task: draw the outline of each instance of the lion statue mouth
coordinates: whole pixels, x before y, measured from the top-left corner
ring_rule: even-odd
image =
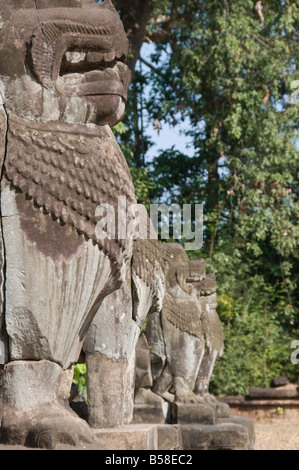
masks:
[[[94,53],[95,61],[93,61],[88,57],[89,53],[79,51],[65,52],[59,76],[56,81],[56,88],[62,95],[70,97],[73,96],[94,96],[113,95],[120,96],[125,104],[127,100],[126,74],[128,73],[127,66],[121,62],[117,61],[115,57],[108,63],[106,61],[107,54]],[[81,60],[77,62],[77,57]]]
[[[63,7],[57,13],[50,10],[44,10],[42,20],[33,34],[31,41],[30,65],[34,74],[40,83],[48,87],[54,82],[63,96],[82,96],[115,95],[120,96],[126,103],[127,95],[127,90],[130,80],[130,73],[126,65],[124,64],[128,49],[128,42],[122,27],[111,21],[111,12],[106,10],[98,11],[81,10],[79,16],[76,10],[66,15],[64,20],[58,19],[58,14],[63,16]],[[90,25],[91,16],[94,24]]]

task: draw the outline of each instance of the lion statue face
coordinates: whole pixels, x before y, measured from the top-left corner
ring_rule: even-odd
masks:
[[[216,311],[217,307],[217,289],[216,278],[214,274],[209,274],[204,278],[199,281],[191,281],[197,293],[198,299],[202,307],[202,309],[208,313]]]
[[[188,298],[192,296],[196,298],[196,292],[193,285],[194,283],[202,281],[205,277],[205,262],[203,259],[190,261],[188,256],[182,245],[175,243],[164,243],[159,246],[164,267],[165,275],[165,284],[167,293],[175,298]]]
[[[108,124],[113,127],[123,116],[130,78],[130,73],[125,61],[128,50],[128,41],[121,21],[110,0],[97,5],[91,0],[0,0],[0,79],[0,92],[8,111],[24,118],[45,122],[52,121],[63,121],[71,123]]]
[[[205,275],[205,264],[203,264],[203,260],[194,260],[190,261],[188,260],[184,261],[180,261],[175,261],[170,264],[167,275],[166,281],[167,289],[170,294],[175,297],[184,298],[190,295],[194,292],[195,297],[197,292],[193,288],[204,279]]]

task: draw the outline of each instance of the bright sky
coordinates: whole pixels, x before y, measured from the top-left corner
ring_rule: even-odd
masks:
[[[148,123],[146,121],[144,124],[149,126],[145,129],[150,136],[155,144],[149,151],[147,155],[147,160],[151,160],[152,157],[156,154],[158,150],[165,150],[171,148],[173,145],[177,151],[178,150],[188,155],[192,156],[192,148],[187,148],[187,143],[192,141],[180,133],[187,125],[186,122],[180,125],[178,125],[174,128],[165,123],[162,123],[162,128],[159,133],[155,130],[153,126],[153,122]],[[149,62],[151,62],[150,54],[154,52],[154,46],[149,44],[145,43],[141,50],[141,57]],[[142,68],[147,71],[146,65],[142,64]]]

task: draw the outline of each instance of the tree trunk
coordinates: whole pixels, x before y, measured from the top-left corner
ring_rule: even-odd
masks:
[[[146,30],[146,27],[152,11],[156,2],[155,0],[113,0],[114,6],[120,11],[120,15],[124,25],[124,27],[128,37],[130,45],[130,54],[127,63],[132,73],[134,73],[135,68],[144,39]]]

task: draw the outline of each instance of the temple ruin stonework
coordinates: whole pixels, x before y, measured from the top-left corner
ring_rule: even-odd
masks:
[[[172,439],[170,439],[169,428],[161,428],[161,447],[166,443],[176,450],[179,441],[184,449],[252,449],[254,444],[254,433],[253,422],[247,418],[232,416],[228,405],[222,402],[209,393],[209,384],[217,358],[223,354],[223,330],[216,310],[217,306],[216,283],[215,274],[206,274],[206,264],[203,259],[190,261],[188,256],[181,244],[166,243],[159,245],[165,277],[165,293],[161,311],[153,312],[147,316],[145,332],[140,338],[137,347],[136,381],[134,419],[136,423],[146,422],[172,425]]]
[[[164,294],[164,274],[159,261],[159,246],[157,240],[135,240],[133,244],[132,264],[128,266],[126,280],[119,289],[107,296],[92,321],[83,348],[85,352],[87,368],[87,387],[89,424],[95,428],[110,428],[131,423],[133,418],[135,371],[135,350],[141,329],[147,316],[156,311],[161,311]]]
[[[0,0],[0,162],[1,166],[0,237],[0,445],[50,449],[75,447],[79,449],[138,450],[219,448],[236,449],[252,448],[252,422],[230,416],[229,407],[209,394],[209,384],[216,360],[223,351],[222,329],[216,310],[216,281],[213,275],[207,275],[204,260],[191,261],[180,244],[159,244],[156,239],[138,239],[134,224],[138,216],[132,212],[127,218],[125,237],[117,230],[112,237],[107,224],[98,233],[99,207],[109,206],[119,216],[119,198],[125,199],[128,206],[136,207],[134,187],[128,166],[111,129],[124,115],[131,75],[127,66],[128,40],[122,24],[111,0],[97,4],[92,0]],[[88,398],[83,418],[75,406],[69,406],[74,364],[86,360]],[[136,407],[150,412],[136,423]],[[146,321],[145,335],[140,335]],[[152,232],[149,220],[148,234]]]
[[[99,204],[108,203],[116,207],[118,195],[125,196],[129,204],[135,203],[134,189],[128,167],[110,128],[123,117],[130,75],[125,62],[128,43],[122,24],[110,0],[97,5],[91,0],[35,1],[0,0],[1,26],[0,64],[1,174],[1,310],[0,314],[1,340],[5,347],[2,387],[3,396],[1,442],[51,448],[59,444],[96,443],[93,433],[86,424],[60,402],[60,385],[65,379],[65,373],[78,359],[89,326],[105,297],[120,287],[125,280],[127,266],[132,256],[132,237],[129,233],[126,239],[99,239],[96,235],[96,209]]]

